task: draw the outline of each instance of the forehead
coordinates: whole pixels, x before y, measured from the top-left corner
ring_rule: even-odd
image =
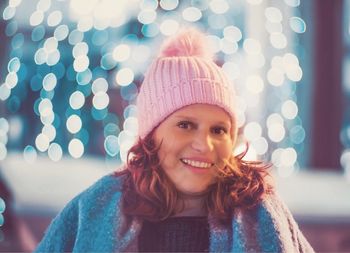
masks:
[[[222,108],[218,106],[206,104],[192,104],[194,105],[189,105],[182,108],[176,111],[168,117],[171,118],[181,118],[181,117],[201,120],[202,119],[210,120],[225,123],[231,123],[231,118],[229,114]]]

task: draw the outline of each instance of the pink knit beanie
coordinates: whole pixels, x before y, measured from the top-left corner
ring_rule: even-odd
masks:
[[[193,104],[205,104],[216,105],[224,109],[232,118],[233,126],[236,126],[235,115],[235,95],[233,84],[229,82],[228,78],[221,68],[214,63],[211,52],[207,46],[208,42],[202,33],[194,29],[188,29],[179,33],[165,42],[160,54],[151,65],[145,75],[137,100],[139,132],[139,137],[144,138],[148,134],[172,113],[181,108]]]

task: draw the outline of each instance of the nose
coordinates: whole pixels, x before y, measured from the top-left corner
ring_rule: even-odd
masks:
[[[205,132],[199,132],[193,136],[192,143],[192,148],[197,151],[201,153],[205,153],[213,150],[214,147],[212,138],[211,137],[209,133]]]

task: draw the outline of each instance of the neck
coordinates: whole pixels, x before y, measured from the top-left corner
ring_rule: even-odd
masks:
[[[179,192],[178,197],[179,195],[178,206],[181,211],[175,214],[174,216],[206,216],[207,214],[207,210],[205,205],[205,201],[208,195],[208,191],[203,191],[205,192],[193,193],[189,193]]]

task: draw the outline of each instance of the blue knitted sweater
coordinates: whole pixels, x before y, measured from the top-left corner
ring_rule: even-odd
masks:
[[[109,175],[104,177],[72,200],[67,205],[52,222],[35,252],[138,252],[138,235],[142,226],[142,221],[137,218],[129,219],[122,213],[121,206],[123,177]],[[313,252],[312,248],[302,234],[288,209],[276,195],[268,195],[254,210],[236,210],[231,223],[223,224],[209,214],[208,218],[210,230],[210,252]]]

